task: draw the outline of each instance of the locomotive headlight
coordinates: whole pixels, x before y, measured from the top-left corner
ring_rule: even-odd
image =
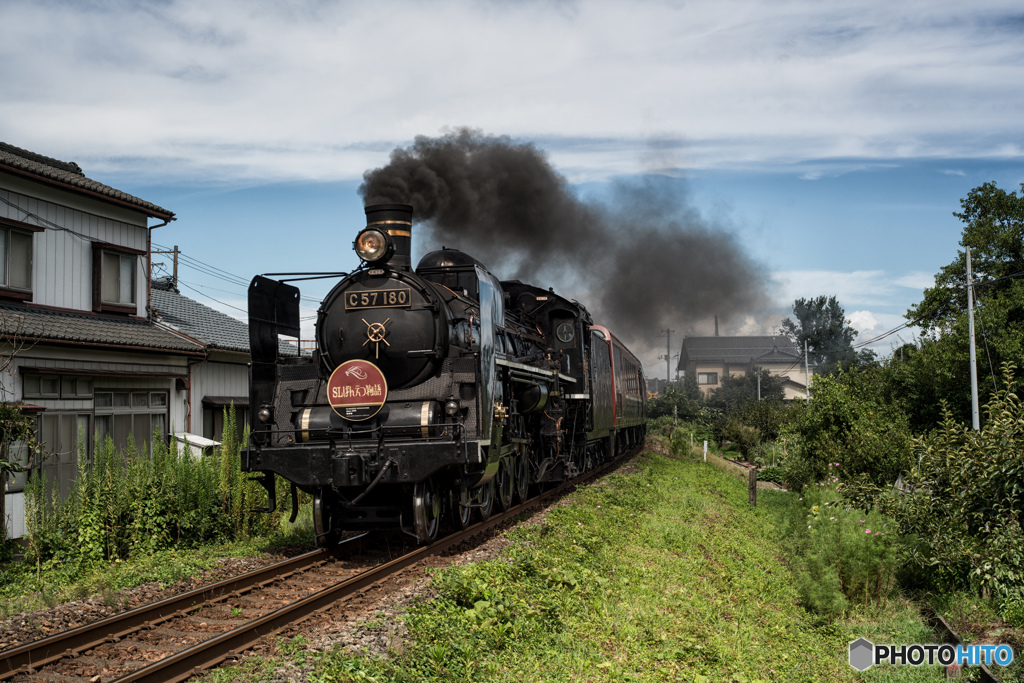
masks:
[[[271,416],[270,410],[266,407],[261,407],[257,414],[258,419],[262,422],[266,422],[270,420]]]
[[[373,263],[389,259],[394,254],[394,243],[387,234],[376,228],[366,228],[356,236],[354,247],[357,255],[364,261]]]
[[[459,402],[454,400],[448,400],[445,405],[445,412],[450,416],[454,416],[458,414],[460,407]]]

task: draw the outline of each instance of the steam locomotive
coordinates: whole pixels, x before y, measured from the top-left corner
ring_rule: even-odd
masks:
[[[275,506],[275,474],[292,483],[293,522],[297,488],[312,495],[315,533],[320,546],[335,544],[343,531],[401,529],[424,544],[434,540],[447,520],[462,528],[530,496],[531,489],[572,478],[642,442],[645,432],[647,391],[640,361],[606,328],[596,324],[582,304],[519,281],[499,282],[481,263],[459,250],[443,249],[426,254],[414,271],[411,266],[412,207],[401,203],[366,206],[367,226],[356,236],[353,247],[363,264],[336,284],[320,305],[316,326],[316,350],[310,355],[286,355],[279,346],[279,335],[299,336],[299,289],[287,282],[256,275],[249,288],[251,438],[242,455],[242,470],[254,473],[267,490],[270,512]]]

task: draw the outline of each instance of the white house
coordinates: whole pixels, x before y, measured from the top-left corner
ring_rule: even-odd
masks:
[[[61,493],[67,493],[75,476],[79,443],[91,454],[95,439],[110,435],[118,446],[126,444],[130,435],[143,449],[155,431],[190,431],[195,413],[195,367],[212,361],[207,345],[154,319],[150,286],[151,232],[174,220],[173,212],[85,177],[78,164],[53,159],[0,142],[0,370],[0,399],[23,402],[37,420],[39,441],[49,455],[42,469]],[[24,474],[11,479],[5,501],[7,531],[16,537],[24,533]],[[245,395],[235,384],[229,393]]]
[[[685,337],[681,348],[677,369],[696,376],[698,386],[706,394],[719,387],[724,376],[742,375],[755,366],[761,368],[782,379],[785,400],[802,399],[806,397],[808,377],[813,377],[816,365],[805,367],[803,355],[792,340],[782,335],[766,336],[720,337]]]
[[[240,434],[248,416],[247,410],[249,405],[248,368],[250,353],[248,326],[243,322],[180,294],[172,278],[153,279],[151,290],[151,303],[155,320],[159,323],[188,336],[203,344],[207,354],[203,362],[191,364],[187,404],[190,410],[188,421],[175,431],[186,431],[213,441],[221,441],[223,435],[224,408],[234,405],[236,410],[236,425]]]

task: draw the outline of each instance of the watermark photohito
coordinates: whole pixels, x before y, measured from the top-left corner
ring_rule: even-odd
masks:
[[[1012,648],[1007,644],[991,645],[960,645],[940,644],[876,645],[862,637],[849,643],[849,665],[859,671],[864,671],[874,665],[887,662],[894,665],[901,664],[914,666],[939,664],[945,666],[955,665],[962,666],[997,665],[1005,667],[1012,663],[1014,656]]]

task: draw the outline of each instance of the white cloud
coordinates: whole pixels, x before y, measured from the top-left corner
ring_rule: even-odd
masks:
[[[390,148],[449,126],[468,125],[493,133],[543,140],[557,165],[577,178],[639,170],[638,151],[648,139],[680,139],[679,165],[694,167],[738,166],[835,157],[1020,156],[1024,91],[1004,86],[1024,78],[1019,34],[1000,27],[1000,18],[1020,10],[1016,2],[993,0],[968,7],[952,0],[937,0],[921,15],[881,0],[827,3],[804,0],[669,3],[602,0],[574,3],[385,0],[373,3],[170,0],[160,3],[91,3],[10,1],[0,5],[0,24],[10,28],[0,46],[5,72],[0,124],[6,142],[81,162],[90,169],[210,178],[303,179],[351,178],[384,161]]]
[[[848,314],[848,324],[858,331],[862,337],[867,333],[881,331],[881,325],[877,317],[871,311],[865,310],[859,310]]]
[[[893,279],[893,283],[899,286],[914,289],[925,290],[935,285],[935,274],[921,271],[917,271],[908,273]]]

